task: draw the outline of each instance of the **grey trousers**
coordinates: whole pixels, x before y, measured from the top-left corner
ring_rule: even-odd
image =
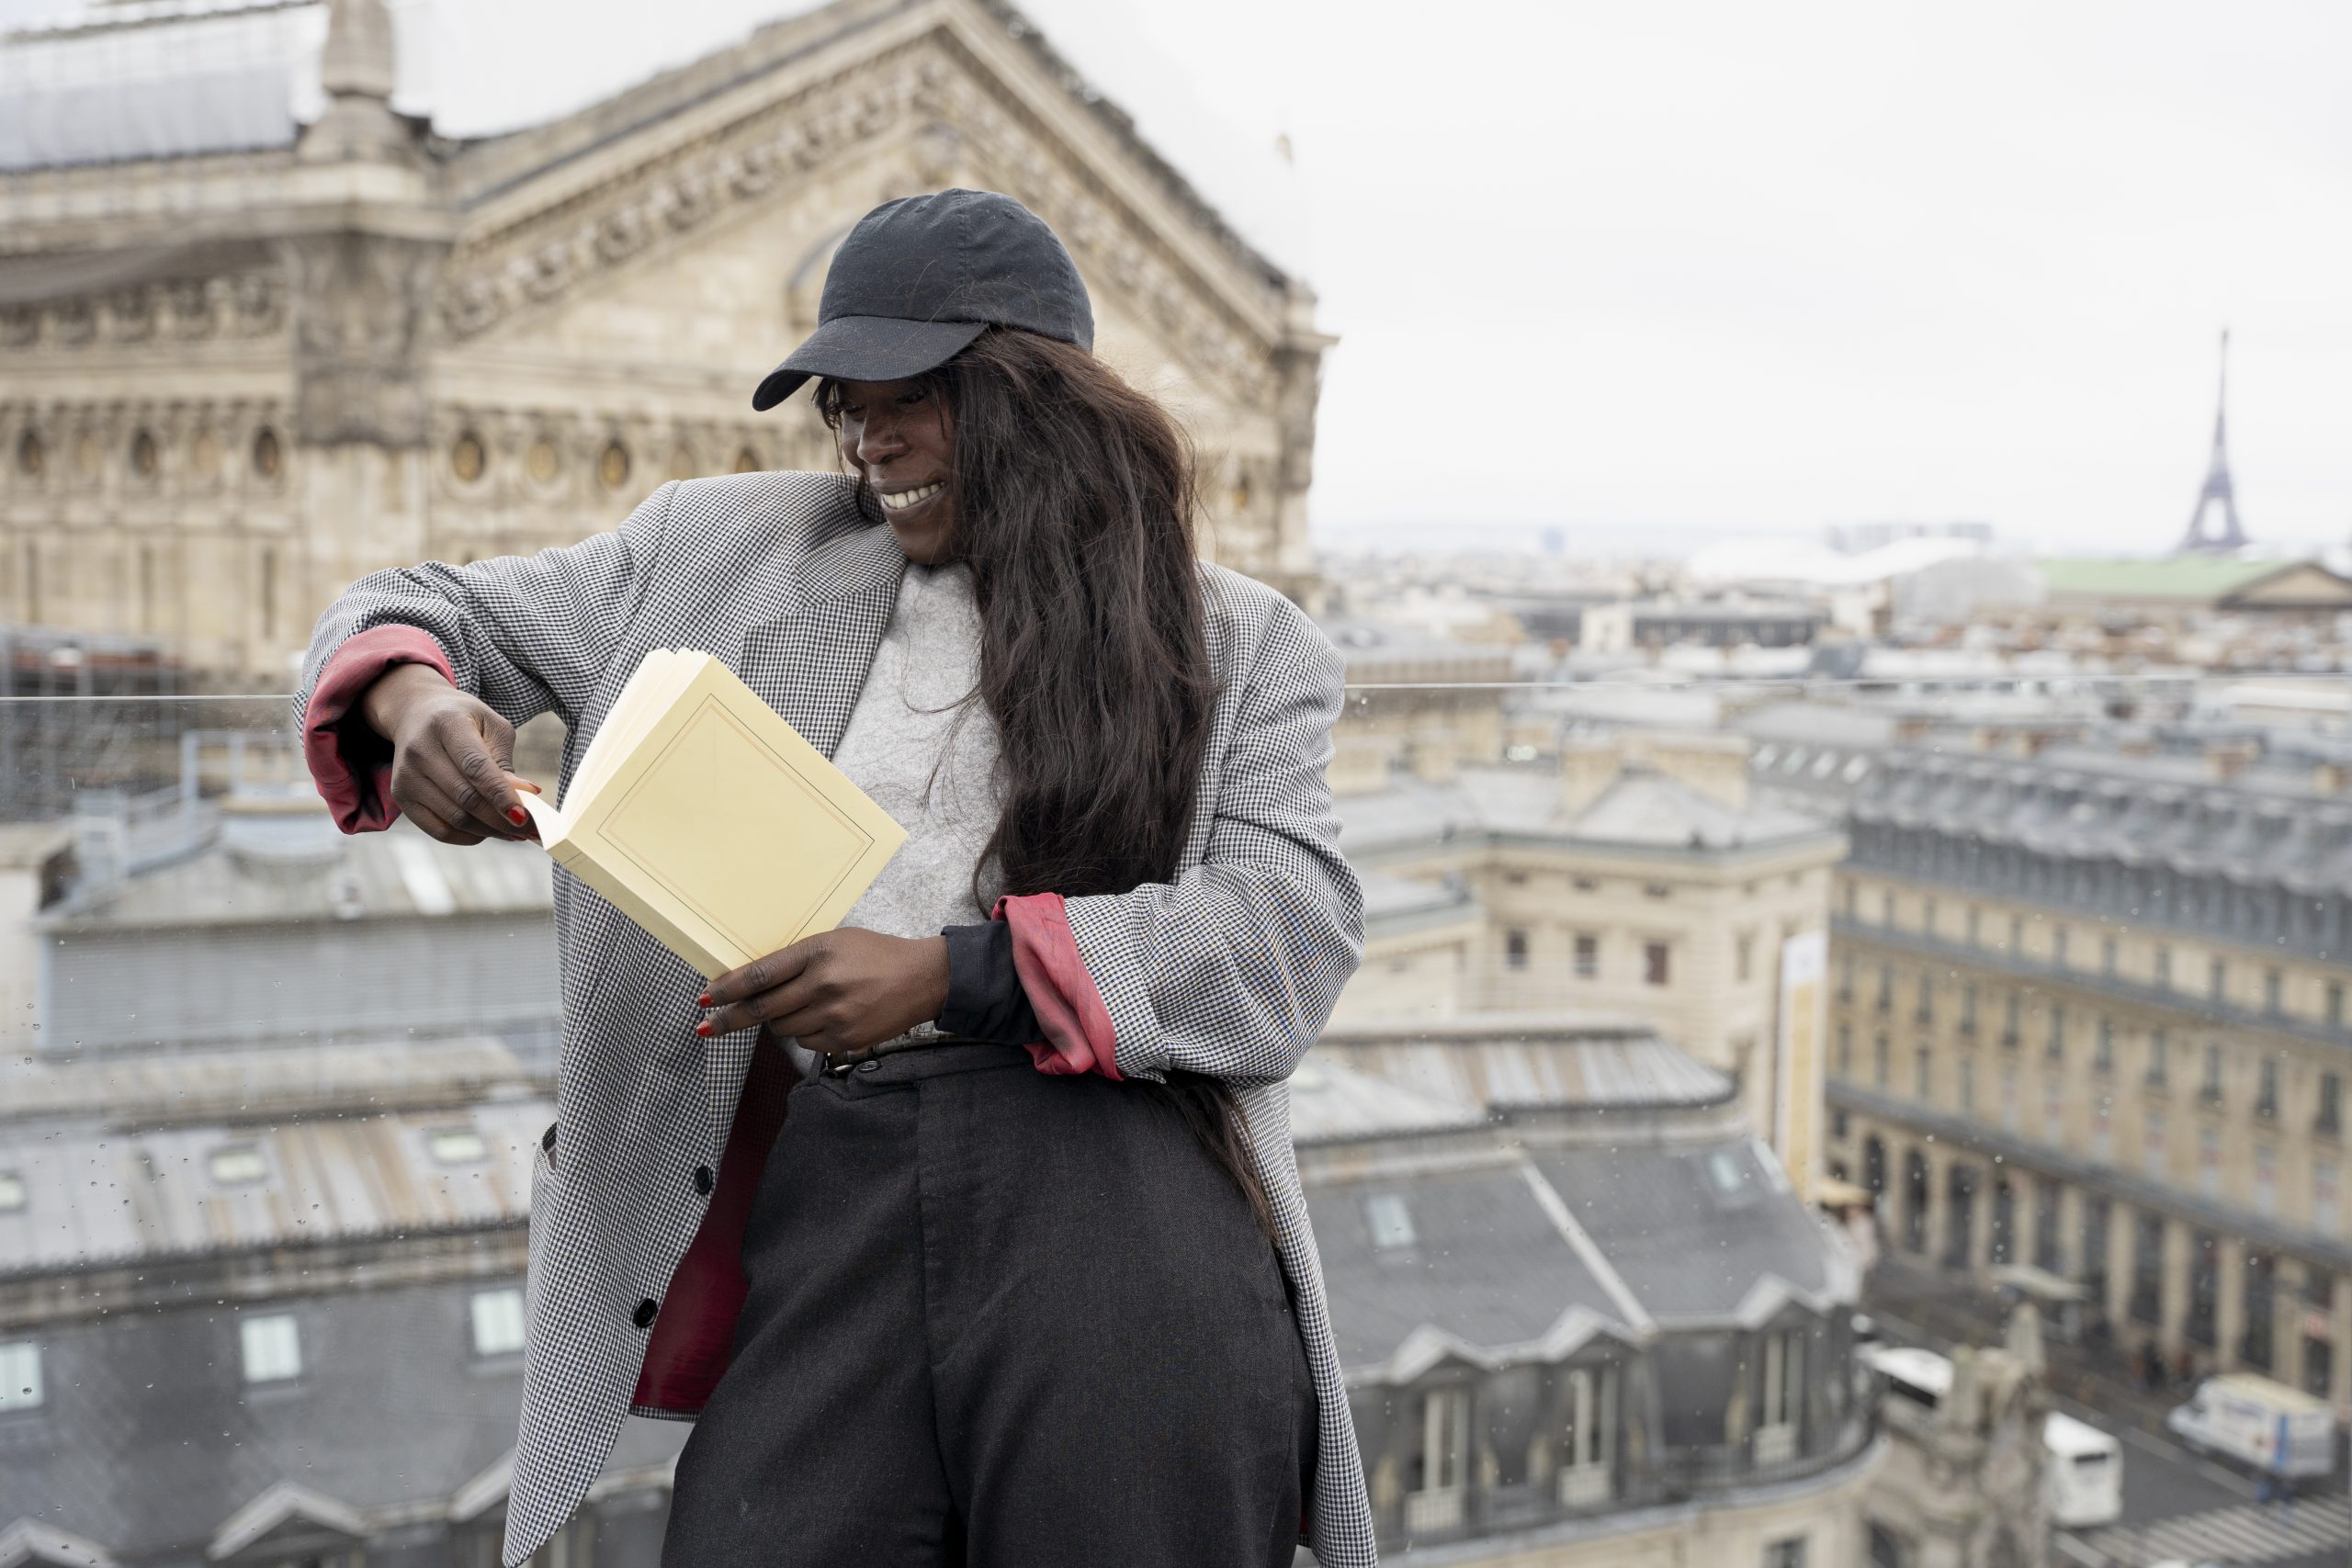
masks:
[[[800,1084],[763,1178],[742,1250],[750,1290],[729,1368],[679,1458],[663,1568],[1229,1568],[1293,1562],[1317,1432],[1314,1388],[1276,1256],[1238,1190],[1166,1105],[1141,1085],[1040,1075],[1019,1049],[970,1044],[909,1051]]]

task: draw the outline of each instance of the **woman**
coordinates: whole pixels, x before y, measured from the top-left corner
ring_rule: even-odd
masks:
[[[1340,853],[1323,769],[1340,698],[1339,660],[1295,605],[1193,557],[1190,455],[1165,414],[1091,357],[1091,310],[1067,252],[1038,220],[1003,196],[952,190],[877,208],[845,238],[828,274],[818,330],[754,395],[768,409],[812,378],[849,475],[759,474],[666,485],[615,533],[534,557],[375,573],[322,618],[300,699],[312,769],[347,830],[386,826],[400,808],[447,842],[523,836],[511,727],[547,710],[568,722],[567,773],[644,652],[682,644],[713,650],[910,830],[909,840],[842,925],[709,984],[566,874],[556,891],[567,1027],[557,1112],[533,1171],[529,1338],[504,1560],[520,1562],[568,1517],[605,1461],[625,1411],[700,1419],[679,1461],[665,1562],[871,1566],[1287,1563],[1303,1525],[1325,1564],[1373,1562],[1370,1519],[1288,1136],[1284,1080],[1360,956],[1360,895]]]

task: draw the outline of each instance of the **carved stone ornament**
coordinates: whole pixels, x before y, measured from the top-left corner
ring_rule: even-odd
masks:
[[[276,403],[111,401],[81,403],[0,401],[0,491],[40,492],[53,490],[128,487],[139,493],[166,498],[216,491],[225,484],[270,490],[283,482],[287,457],[280,434],[285,412]]]
[[[441,242],[353,232],[302,236],[280,243],[289,277],[297,393],[295,418],[299,438],[312,445],[361,441],[396,448],[419,446],[426,437],[425,402],[421,370],[422,330],[448,247]]]
[[[435,300],[439,329],[454,341],[478,335],[516,311],[563,295],[596,274],[625,265],[744,203],[761,200],[790,172],[808,170],[890,134],[907,141],[910,172],[927,184],[951,167],[991,174],[1056,229],[1085,270],[1131,296],[1180,356],[1247,405],[1265,407],[1278,389],[1273,345],[1222,305],[1138,215],[1126,209],[944,33],[935,33],[876,58],[537,218],[527,218],[456,251]],[[1278,284],[1253,279],[1273,312],[1283,306]]]
[[[545,510],[548,537],[577,525],[582,502],[602,508],[616,495],[649,491],[662,480],[788,466],[778,443],[791,433],[770,423],[640,418],[616,423],[561,410],[514,410],[460,404],[436,404],[431,412],[430,443],[437,457],[428,469],[437,499],[459,517],[472,507],[502,512],[515,508]]]
[[[101,298],[79,296],[0,307],[0,347],[17,350],[49,348],[70,350],[117,344],[203,341],[216,337],[254,338],[270,336],[283,328],[286,288],[282,277],[270,272],[234,276],[160,280],[113,289]]]

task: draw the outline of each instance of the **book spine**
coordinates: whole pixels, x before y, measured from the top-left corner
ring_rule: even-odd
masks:
[[[578,845],[565,841],[549,848],[550,856],[669,948],[706,978],[715,978],[745,962],[716,953],[698,937],[682,928],[634,893],[622,880],[613,875]]]

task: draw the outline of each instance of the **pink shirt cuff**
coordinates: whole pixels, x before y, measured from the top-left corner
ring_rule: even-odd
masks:
[[[1018,976],[1047,1041],[1026,1045],[1038,1070],[1057,1077],[1092,1072],[1117,1082],[1123,1078],[1114,1057],[1114,1031],[1108,1011],[1079,953],[1060,894],[1044,894],[1000,897],[990,915],[1012,926],[1013,959]]]
[[[367,689],[388,670],[403,663],[430,664],[455,683],[450,662],[435,640],[422,629],[390,624],[361,632],[345,642],[323,668],[306,707],[302,727],[303,757],[338,827],[347,834],[388,829],[400,814],[389,793],[391,757],[390,745],[368,727],[356,710]]]

